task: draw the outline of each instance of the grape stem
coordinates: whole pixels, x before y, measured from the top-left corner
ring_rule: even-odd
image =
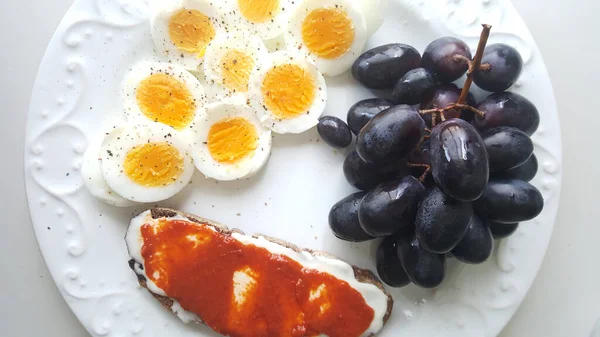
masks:
[[[478,71],[481,66],[482,57],[489,37],[492,26],[488,24],[483,24],[482,27],[483,27],[480,38],[476,53],[472,62],[470,62],[468,71],[466,75],[467,77],[461,93],[460,97],[457,102],[459,104],[465,104],[467,100],[468,96],[473,80],[473,75],[475,71]]]
[[[490,64],[489,63],[485,63],[480,66],[479,71],[485,72],[489,72],[491,69],[492,68]]]
[[[419,177],[419,181],[422,183],[424,183],[424,182],[427,177],[427,176],[431,171],[431,166],[426,164],[421,164],[407,163],[407,167],[414,168],[424,168],[425,170],[423,174]]]
[[[466,104],[471,86],[473,82],[473,76],[476,71],[490,71],[490,64],[481,64],[483,55],[490,33],[492,26],[488,24],[483,24],[482,27],[483,27],[477,49],[474,59],[472,60],[462,55],[454,55],[454,59],[457,63],[462,61],[468,63],[468,70],[466,75],[466,79],[459,98],[457,102],[444,108],[440,108],[420,110],[419,113],[423,115],[430,114],[432,118],[431,127],[433,128],[436,126],[438,117],[439,116],[442,122],[446,120],[445,113],[451,110],[456,110],[459,112],[466,110],[470,111],[482,117],[486,114],[484,112],[470,105]]]
[[[434,128],[436,126],[437,122],[438,116],[442,115],[442,113],[438,111],[437,111],[431,114],[432,121],[431,122],[431,127]]]
[[[470,59],[462,55],[458,54],[457,54],[453,56],[455,62],[463,62],[469,66],[470,69],[472,67],[473,61]],[[487,72],[491,70],[491,65],[488,63],[484,63],[486,64],[481,64],[479,68],[479,71]]]
[[[436,109],[432,109],[420,110],[419,113],[423,115],[430,114],[441,114],[442,121],[443,120],[445,120],[443,114],[448,111],[453,110],[467,110],[475,113],[483,117],[486,113],[474,107],[467,104],[454,103],[445,108],[441,109],[437,108]]]

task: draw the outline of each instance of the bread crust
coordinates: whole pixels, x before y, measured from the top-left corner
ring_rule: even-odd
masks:
[[[242,235],[247,235],[239,229],[231,229],[221,224],[189,213],[167,208],[153,208],[150,211],[152,219],[169,218],[180,216],[196,223],[213,227],[217,232],[228,236],[234,233],[238,233]],[[355,277],[357,281],[374,285],[384,292],[387,297],[387,308],[383,320],[384,326],[390,318],[393,307],[393,299],[390,294],[386,291],[380,280],[369,270],[360,268],[352,265]],[[148,288],[145,276],[137,273],[135,265],[140,263],[130,258],[129,263],[130,268],[136,273],[140,286],[148,291],[153,297],[159,301],[161,305],[171,311],[174,304],[174,299],[154,293]],[[261,237],[271,242],[291,249],[297,252],[307,252],[315,256],[321,256],[333,259],[342,260],[325,252],[309,249],[301,248],[291,243],[275,238],[259,234],[255,234],[251,236],[255,238]],[[205,324],[200,319],[198,323]],[[374,336],[374,333],[369,336]]]

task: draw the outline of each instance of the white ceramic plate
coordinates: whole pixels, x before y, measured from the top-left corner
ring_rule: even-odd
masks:
[[[77,0],[65,17],[52,40],[41,65],[33,93],[28,121],[25,158],[27,194],[33,222],[41,250],[56,284],[74,312],[93,336],[216,336],[207,327],[182,324],[137,285],[136,278],[127,265],[128,257],[123,238],[129,218],[143,209],[116,209],[98,202],[83,188],[79,172],[83,151],[105,117],[122,113],[119,91],[123,74],[136,60],[154,58],[147,19],[147,2],[133,0]],[[441,337],[472,337],[495,336],[510,319],[531,285],[541,263],[551,235],[559,196],[561,155],[558,117],[551,84],[540,53],[526,27],[511,4],[505,0],[391,0],[384,27],[368,42],[370,47],[390,42],[405,42],[422,50],[431,40],[443,35],[459,36],[474,47],[480,31],[480,22],[494,25],[491,42],[506,42],[516,47],[525,59],[523,77],[513,89],[531,99],[539,109],[543,120],[534,138],[541,169],[534,182],[543,192],[546,202],[545,210],[536,220],[522,225],[516,235],[499,243],[494,257],[482,266],[464,266],[450,260],[449,276],[439,289],[426,291],[411,286],[401,290],[390,290],[396,302],[392,317],[380,336]],[[376,243],[351,244],[335,239],[327,226],[327,214],[332,204],[352,192],[340,170],[344,155],[320,142],[315,130],[299,136],[279,136],[275,138],[272,157],[265,170],[254,179],[221,184],[196,174],[193,184],[176,198],[161,204],[201,215],[250,233],[258,232],[278,237],[306,247],[328,251],[360,266],[373,269]],[[343,117],[352,103],[373,95],[356,84],[348,73],[329,80],[330,94],[326,113]]]

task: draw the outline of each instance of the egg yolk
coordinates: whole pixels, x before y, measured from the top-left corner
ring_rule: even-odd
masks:
[[[212,125],[209,131],[207,145],[211,155],[218,163],[234,164],[251,155],[256,150],[258,141],[258,135],[255,126],[246,119],[242,117],[233,117],[224,119]]]
[[[285,65],[277,66],[269,70],[265,76],[261,88],[266,106],[270,112],[280,119],[291,119],[308,112],[315,99],[317,89],[313,77],[304,69],[298,65],[286,64]]]
[[[169,27],[169,33],[171,41],[179,50],[195,54],[200,58],[204,56],[206,47],[215,37],[215,30],[208,16],[197,10],[183,9],[176,13],[170,18]]]
[[[145,116],[154,121],[168,125],[178,130],[182,129],[189,125],[194,119],[196,106],[195,100],[190,92],[182,82],[170,75],[162,73],[155,73],[143,80],[139,85],[136,91],[136,98],[141,111]]]
[[[255,60],[250,56],[238,50],[231,50],[225,54],[221,61],[223,81],[223,83],[228,89],[240,92],[247,92],[248,88],[249,78],[254,66]]]
[[[149,143],[136,146],[127,153],[124,164],[124,173],[134,182],[138,185],[149,187],[154,187],[165,186],[174,183],[183,172],[184,168],[184,159],[177,148],[170,144],[165,142],[159,143]]]
[[[302,38],[304,43],[310,52],[321,58],[328,59],[335,59],[345,54],[350,48],[354,40],[355,34],[354,26],[351,19],[343,9],[337,8],[321,8],[313,10],[306,16],[302,25]]]
[[[243,16],[249,21],[255,23],[261,23],[271,19],[277,14],[279,7],[279,0],[238,0],[238,5]]]

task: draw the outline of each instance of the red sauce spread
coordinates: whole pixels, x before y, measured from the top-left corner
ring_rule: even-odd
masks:
[[[144,224],[141,229],[143,240],[142,255],[145,261],[146,275],[170,297],[176,299],[185,310],[195,313],[210,327],[221,334],[234,337],[294,337],[326,335],[331,337],[360,336],[369,328],[374,316],[374,310],[367,305],[361,294],[347,283],[328,274],[305,268],[297,262],[285,256],[271,253],[267,250],[253,245],[246,245],[231,237],[214,231],[207,226],[195,224],[187,221],[162,219],[155,225]]]

